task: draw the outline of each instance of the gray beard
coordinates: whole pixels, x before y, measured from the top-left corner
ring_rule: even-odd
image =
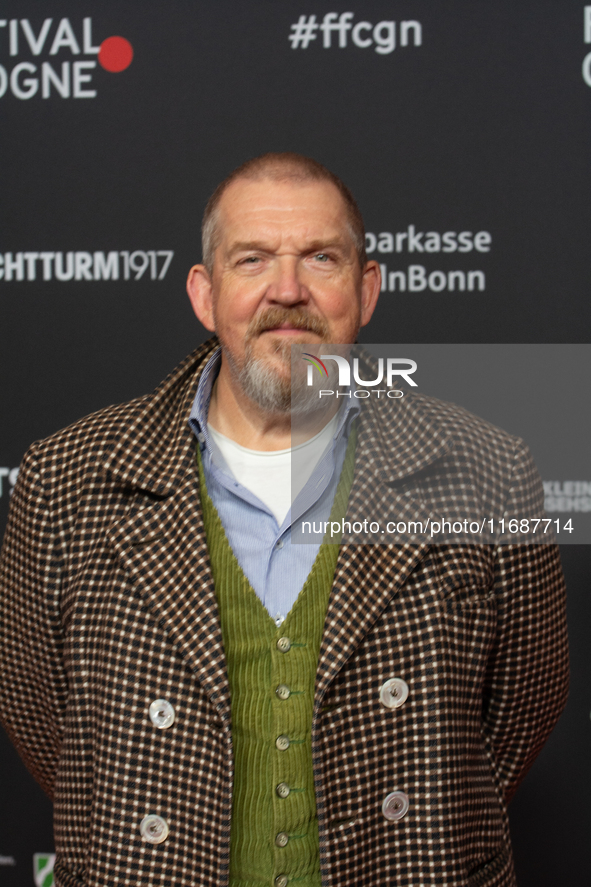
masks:
[[[255,403],[265,412],[288,414],[302,414],[314,410],[317,406],[317,392],[312,388],[306,386],[306,381],[304,375],[293,388],[290,379],[286,380],[278,376],[274,370],[268,366],[261,360],[247,356],[244,364],[237,374],[240,385],[246,396]]]
[[[230,348],[222,346],[231,371],[245,395],[265,412],[285,414],[302,414],[310,411],[314,412],[318,407],[317,395],[313,387],[307,386],[304,374],[304,367],[300,365],[301,375],[296,371],[295,376],[292,372],[292,357],[290,344],[278,340],[275,344],[275,353],[280,355],[285,365],[289,370],[287,379],[283,379],[260,359],[255,358],[253,354],[253,341],[256,336],[268,329],[272,329],[285,321],[292,323],[297,329],[308,330],[326,340],[328,333],[327,323],[321,318],[317,317],[301,307],[290,308],[278,306],[264,310],[249,323],[245,338],[245,353],[242,365],[234,357]]]

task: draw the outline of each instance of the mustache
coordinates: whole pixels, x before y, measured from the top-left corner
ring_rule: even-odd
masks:
[[[285,323],[287,323],[295,329],[309,331],[325,339],[328,335],[328,325],[324,320],[301,307],[287,308],[276,307],[266,309],[251,320],[246,332],[246,341],[267,330],[274,329]]]

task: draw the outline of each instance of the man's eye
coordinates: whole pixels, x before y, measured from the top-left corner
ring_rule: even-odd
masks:
[[[252,264],[256,263],[260,261],[259,257],[255,256],[248,256],[241,260],[242,265],[243,264],[248,263],[248,264]]]
[[[329,261],[330,257],[327,254],[321,253],[317,254],[316,254],[314,258],[318,261],[321,262],[325,262]]]

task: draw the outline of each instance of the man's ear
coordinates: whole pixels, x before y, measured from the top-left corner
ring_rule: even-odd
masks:
[[[379,265],[375,260],[368,261],[362,273],[361,296],[361,326],[367,325],[372,317],[381,289],[381,274]]]
[[[209,331],[214,332],[215,330],[213,311],[213,301],[212,282],[209,274],[205,266],[201,264],[197,264],[190,269],[187,281],[187,292],[194,312],[201,324]]]

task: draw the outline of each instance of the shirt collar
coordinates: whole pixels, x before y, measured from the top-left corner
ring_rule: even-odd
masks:
[[[221,347],[218,347],[208,361],[202,372],[189,418],[189,425],[197,438],[202,448],[206,447],[211,452],[211,441],[208,433],[207,422],[209,407],[213,385],[218,375],[221,363]]]

